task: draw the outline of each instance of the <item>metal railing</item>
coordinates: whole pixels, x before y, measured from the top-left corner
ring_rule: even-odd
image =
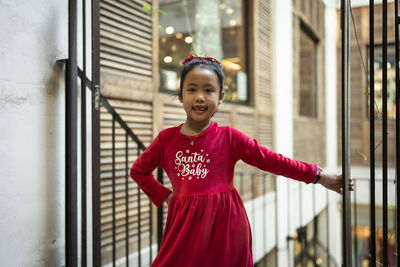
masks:
[[[149,266],[153,257],[151,246],[154,238],[152,204],[149,203],[148,215],[141,212],[143,204],[140,198],[143,193],[136,187],[137,193],[138,212],[136,222],[138,226],[138,233],[132,233],[129,228],[130,221],[129,206],[129,196],[131,191],[128,187],[130,166],[128,148],[128,142],[133,142],[137,148],[137,156],[146,148],[105,98],[101,96],[99,87],[100,77],[100,36],[99,32],[100,2],[95,0],[91,1],[91,37],[86,36],[86,6],[88,1],[82,1],[82,52],[83,66],[81,71],[78,67],[78,49],[77,45],[78,35],[77,23],[78,19],[78,6],[76,0],[69,0],[68,32],[69,42],[68,60],[60,60],[66,64],[66,265],[70,267],[78,266],[78,255],[80,255],[82,267],[88,266],[88,246],[92,245],[92,266],[102,266],[101,206],[100,135],[100,104],[112,115],[112,148],[111,153],[112,160],[111,177],[112,203],[111,207],[112,213],[111,240],[112,260],[111,265],[115,266],[118,260],[116,244],[121,234],[116,232],[116,174],[118,170],[116,164],[115,130],[117,126],[125,130],[124,164],[125,180],[125,217],[124,237],[125,247],[125,265],[129,266],[130,245],[134,235],[137,242],[133,245],[137,248],[137,259],[140,266],[145,260],[142,256],[142,250],[143,235],[148,235],[150,247],[149,256]],[[87,196],[87,164],[86,160],[87,154],[87,123],[90,119],[91,123],[91,139],[92,199],[91,203],[92,231],[92,244],[88,244],[87,235],[88,223],[87,219],[88,213],[87,203],[89,203]],[[91,72],[92,82],[87,78],[86,69],[86,38],[91,40]],[[162,223],[163,211],[161,206],[157,214],[157,240],[160,246],[162,231]],[[86,112],[86,103],[87,89],[91,89],[91,118]],[[150,227],[145,232],[141,225],[141,218],[147,216]],[[80,132],[80,147],[78,143],[78,115],[81,119]],[[81,187],[80,198],[80,206],[78,208],[78,183]],[[158,169],[158,180],[162,182],[162,170]],[[80,102],[79,101],[78,86],[79,78],[81,83]],[[80,181],[78,179],[78,165],[81,169]],[[82,156],[78,163],[78,152]],[[77,210],[81,210],[80,219]],[[82,241],[78,247],[78,240]],[[79,104],[81,108],[79,113],[78,108]]]
[[[82,266],[87,266],[87,215],[86,174],[87,170],[86,153],[86,118],[86,88],[91,88],[92,106],[91,122],[92,142],[92,235],[93,266],[101,266],[101,221],[100,200],[101,196],[100,179],[100,102],[112,116],[112,196],[112,263],[114,267],[118,259],[116,243],[117,239],[116,226],[116,183],[115,178],[117,170],[115,166],[115,131],[117,124],[125,130],[125,207],[125,250],[126,266],[129,266],[130,245],[130,238],[132,234],[129,229],[129,192],[128,181],[129,177],[128,142],[136,142],[138,156],[145,147],[127,125],[109,104],[107,100],[101,97],[99,91],[100,74],[99,23],[99,1],[92,0],[92,37],[92,69],[91,82],[86,77],[86,35],[85,0],[83,3],[83,70],[78,72],[77,61],[77,0],[69,0],[69,47],[66,75],[66,188],[66,264],[71,267],[78,266],[78,247],[81,249]],[[344,190],[343,199],[343,241],[342,245],[343,257],[343,266],[352,266],[352,243],[350,194],[346,188],[350,173],[349,151],[350,147],[350,63],[349,58],[350,28],[350,0],[342,0],[341,22],[342,34],[342,143],[343,186]],[[383,24],[382,35],[383,77],[382,97],[383,101],[382,120],[382,148],[383,152],[382,163],[382,198],[383,266],[388,266],[388,202],[387,111],[387,0],[383,0],[382,9]],[[398,0],[395,2],[396,82],[396,178],[396,222],[399,221],[400,190],[399,186],[400,164],[400,119],[399,44],[399,34],[398,29],[400,20],[398,12]],[[375,142],[374,105],[370,104],[370,225],[371,229],[376,229],[375,202]],[[370,103],[375,103],[374,84],[375,78],[373,62],[374,56],[374,49],[370,49],[370,62],[369,93]],[[78,75],[81,79],[81,149],[78,149],[78,87]],[[140,219],[143,215],[138,207],[138,231],[137,235],[138,261],[142,262],[141,250],[142,234]],[[374,1],[370,0],[370,47],[374,47]],[[376,266],[376,240],[375,231],[371,231],[371,266]],[[81,235],[78,234],[78,186],[79,181],[81,186]],[[158,224],[157,228],[158,243],[160,244],[162,232],[163,212],[161,208],[157,214]],[[398,222],[396,228],[396,259],[399,264],[400,246],[400,227]],[[149,230],[150,250],[149,260],[151,263],[152,255],[153,231],[151,226]],[[78,180],[78,150],[81,154],[81,181]],[[140,190],[137,188],[137,202],[141,207]],[[162,171],[158,170],[158,179],[162,181]],[[151,203],[149,219],[153,221]],[[82,246],[77,246],[80,235]]]
[[[374,63],[375,31],[375,0],[369,0],[369,7],[369,75],[366,80],[368,81],[369,111],[370,141],[370,154],[369,201],[369,227],[370,231],[369,266],[389,266],[388,243],[389,239],[388,232],[388,120],[387,114],[388,80],[387,64],[388,60],[388,9],[387,0],[383,0],[380,6],[382,14],[382,39],[377,42],[382,47],[382,108],[381,112],[382,129],[382,138],[379,143],[382,149],[382,179],[376,179],[376,159],[375,155],[377,147],[375,137],[376,132],[375,87],[375,68]],[[343,155],[342,162],[344,178],[343,187],[344,191],[343,198],[343,266],[360,265],[360,259],[356,258],[352,260],[352,246],[351,241],[352,237],[355,251],[357,247],[357,241],[351,231],[350,196],[346,186],[350,176],[349,167],[350,167],[349,154],[350,145],[349,140],[350,130],[348,125],[350,121],[350,82],[349,78],[350,74],[350,36],[349,32],[350,24],[351,0],[341,0],[342,56],[342,147]],[[400,124],[399,101],[400,97],[399,64],[399,25],[398,0],[394,0],[394,4],[395,52],[396,91],[395,140],[396,162],[395,166],[396,200],[396,251],[395,256],[397,265],[399,263],[400,239],[400,230],[399,223],[400,212],[398,208],[400,203],[399,173],[400,169]],[[377,181],[382,184],[382,204],[381,208],[382,214],[382,246],[377,249],[376,192]],[[357,204],[355,200],[354,210],[355,226],[357,226]],[[376,257],[379,251],[380,257],[379,262]],[[358,42],[356,27],[354,27],[355,33]],[[356,189],[354,198],[358,194]]]
[[[129,142],[133,142],[136,149],[136,158],[147,148],[118,113],[111,105],[108,100],[100,94],[99,99],[100,103],[112,117],[111,128],[111,176],[108,178],[111,179],[112,201],[111,211],[112,209],[112,239],[111,243],[112,255],[111,265],[115,266],[117,262],[121,262],[121,257],[117,257],[117,242],[125,242],[125,265],[128,266],[130,261],[129,257],[132,252],[130,250],[130,244],[137,248],[137,260],[138,266],[142,266],[143,258],[142,254],[148,254],[148,261],[150,267],[153,257],[153,253],[152,246],[154,237],[153,224],[153,205],[149,199],[147,203],[143,204],[142,197],[144,194],[139,187],[132,189],[129,188],[129,183],[132,183],[129,173],[130,167],[132,163],[129,160],[130,153]],[[118,178],[117,172],[125,174],[124,191],[124,195],[117,197],[125,200],[125,225],[124,229],[125,233],[118,232],[118,235],[123,235],[123,238],[117,238],[116,198],[117,186],[116,182]],[[158,207],[157,218],[157,233],[158,249],[160,246],[163,230],[163,207]],[[130,196],[132,190],[136,190],[137,212],[136,219],[130,220],[129,210]],[[116,129],[118,126],[124,130],[125,144],[124,148],[116,148]],[[116,157],[117,152],[123,151],[124,160],[122,162],[126,165],[122,168],[117,166]],[[87,83],[88,88],[92,88],[92,84],[88,77],[84,78],[82,70],[78,69],[78,76]],[[143,239],[142,238],[143,235],[148,235],[149,253],[146,252],[142,246]],[[158,181],[163,183],[163,170],[158,167]],[[129,230],[129,224],[135,223],[138,225],[136,233]],[[142,226],[142,220],[144,216],[146,223],[149,227],[146,232]],[[146,215],[142,210],[145,204],[149,207]],[[136,240],[136,244],[132,244],[131,240]],[[98,201],[102,202],[101,197]],[[122,152],[117,154],[121,156]],[[103,248],[108,245],[102,245]]]

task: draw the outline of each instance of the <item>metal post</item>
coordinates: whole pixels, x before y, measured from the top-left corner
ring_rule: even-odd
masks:
[[[399,78],[400,80],[399,67],[400,62],[399,39],[399,26],[400,22],[398,0],[395,0],[395,52],[396,58],[395,62],[396,80],[396,179],[395,177],[396,185],[396,218],[397,224],[396,229],[397,227],[396,236],[396,245],[397,255],[396,257],[397,267],[400,262],[400,222],[399,224],[400,216],[400,184],[399,186],[400,180],[400,83]]]
[[[115,182],[116,178],[115,173],[115,116],[113,113],[112,120],[112,263],[113,267],[117,266],[116,265],[116,193]]]
[[[326,251],[327,255],[327,267],[330,267],[330,260],[331,262],[330,255],[330,232],[329,227],[330,229],[329,220],[330,222],[329,213],[330,210],[329,205],[329,193],[327,189],[326,194],[327,207],[326,214],[326,225],[327,243]]]
[[[66,104],[66,191],[66,265],[70,267],[75,267],[78,263],[78,255],[77,247],[78,243],[77,222],[77,150],[78,146],[77,137],[77,4],[76,0],[69,0],[68,35],[69,41],[68,50],[67,77]]]
[[[126,267],[129,267],[129,179],[130,181],[129,172],[128,161],[129,157],[128,150],[128,134],[126,131],[125,136],[125,176],[126,174],[125,183],[125,231],[126,235],[125,240],[125,245],[126,263]]]
[[[341,79],[342,85],[342,166],[343,182],[342,187],[343,193],[342,218],[343,216],[342,233],[342,243],[343,266],[347,267],[351,266],[352,262],[351,230],[351,205],[350,193],[347,186],[350,176],[350,53],[350,7],[349,0],[341,0],[341,20],[342,42],[342,75]]]
[[[383,0],[383,5],[382,14],[383,18],[382,47],[382,175],[383,181],[382,180],[383,193],[382,195],[383,215],[383,266],[388,266],[388,253],[387,249],[388,245],[388,207],[387,200],[388,202],[387,179],[387,0]]]
[[[139,265],[137,266],[141,266],[141,195],[140,197],[141,190],[139,186],[137,189],[138,213],[138,263]],[[139,157],[140,153],[140,148],[138,145],[138,152],[137,154]]]
[[[100,13],[100,7],[99,0],[92,0],[92,10],[91,14],[92,22],[92,55],[91,53],[92,61],[92,85],[93,85],[91,98],[92,112],[92,188],[92,234],[93,266],[101,266],[101,228],[100,222],[101,218],[100,209],[100,109],[99,98],[100,94],[99,90],[100,78],[100,23],[99,19]]]
[[[83,73],[81,81],[81,206],[82,204],[81,213],[81,234],[81,244],[81,267],[87,267],[87,193],[87,181],[86,172],[87,174],[86,149],[86,109],[86,61],[86,1],[82,0],[82,24],[83,32],[82,30],[83,50],[83,68],[82,66]]]
[[[149,201],[149,219],[150,223],[149,236],[149,250],[150,248],[149,257],[149,266],[151,266],[152,260],[152,249],[153,231],[153,208],[151,200],[147,200]]]
[[[263,230],[263,252],[266,252],[267,250],[266,242],[267,236],[267,231],[268,227],[267,222],[265,219],[267,206],[266,208],[266,192],[267,192],[266,188],[267,182],[269,177],[265,174],[262,175],[263,183],[262,197],[263,199],[263,206],[262,204],[263,210],[262,214],[263,218],[262,220]],[[264,267],[266,267],[266,258],[267,252],[264,257],[263,264]]]
[[[355,186],[354,193],[354,202],[353,200],[354,206],[354,231],[355,235],[354,236],[354,252],[355,262],[355,266],[359,266],[358,263],[359,259],[358,258],[357,251],[358,253],[358,241],[356,233],[357,231],[357,223],[358,225],[357,216],[357,186],[356,182],[357,180],[355,178],[354,183],[354,188]]]
[[[163,228],[163,207],[162,205],[158,208],[157,213],[157,231],[158,247],[158,251],[160,250],[161,242],[162,242]],[[162,185],[163,183],[163,172],[161,168],[158,168],[157,171],[158,180]]]
[[[374,0],[370,0],[369,13],[370,24],[369,28],[370,40],[370,47],[369,56],[370,60],[369,71],[369,94],[370,112],[369,116],[370,122],[370,233],[371,231],[370,240],[371,247],[370,254],[371,259],[370,264],[371,267],[376,267],[376,226],[375,203],[375,100],[374,83],[375,79],[374,64],[374,46],[375,48],[374,39]]]
[[[318,221],[316,213],[315,200],[315,186],[313,186],[312,189],[312,200],[313,218],[313,251],[314,249],[313,258],[313,264],[316,265],[317,253],[317,246],[318,228]]]

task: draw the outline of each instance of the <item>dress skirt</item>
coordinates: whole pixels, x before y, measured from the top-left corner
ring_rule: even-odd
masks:
[[[169,205],[166,225],[160,250],[151,267],[171,267],[175,266],[184,267],[209,267],[213,266],[224,267],[248,267],[253,266],[251,232],[249,223],[245,209],[239,195],[235,189],[223,192],[183,196],[173,196],[170,201]]]

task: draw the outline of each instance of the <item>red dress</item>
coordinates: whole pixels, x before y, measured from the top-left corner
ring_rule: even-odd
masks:
[[[314,180],[317,170],[316,166],[287,158],[259,145],[257,141],[230,127],[220,127],[216,122],[211,122],[210,126],[200,134],[195,137],[189,137],[180,133],[180,126],[163,130],[133,164],[131,171],[131,176],[157,207],[162,204],[171,191],[159,183],[152,175],[152,171],[158,166],[162,167],[168,175],[172,185],[174,194],[169,203],[167,221],[160,250],[152,266],[170,267],[174,266],[185,267],[209,267],[213,266],[224,267],[248,267],[253,266],[251,232],[245,208],[233,184],[234,166],[239,159],[247,163],[274,174],[285,176],[308,183]],[[194,145],[189,144],[194,140]]]

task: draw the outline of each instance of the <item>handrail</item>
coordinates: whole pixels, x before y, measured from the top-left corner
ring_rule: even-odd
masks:
[[[137,145],[137,151],[139,156],[140,151],[144,151],[146,147],[136,134],[132,131],[128,125],[111,105],[105,97],[99,92],[96,95],[96,104],[101,103],[112,116],[113,123],[112,124],[113,145],[112,150],[113,150],[112,157],[113,158],[112,165],[113,165],[112,170],[113,177],[115,177],[115,124],[116,120],[119,124],[125,131],[125,163],[127,171],[126,172],[127,177],[129,176],[128,165],[128,135]],[[113,235],[112,260],[114,264],[117,260],[116,256],[115,223],[115,203],[114,201],[116,192],[115,191],[115,179],[113,179],[112,187],[113,201]],[[163,229],[163,208],[162,206],[158,208],[157,217],[157,232],[158,236],[157,241],[159,251]],[[83,71],[78,66],[77,71],[78,76],[86,85],[91,91],[99,89],[93,87],[93,83],[85,76]],[[139,266],[141,266],[142,256],[141,258],[140,217],[140,189],[138,186],[138,199],[137,199],[139,207],[139,227],[138,254]],[[126,262],[128,267],[129,257],[129,226],[125,226],[127,242],[126,243]],[[150,238],[150,242],[149,246],[150,250],[149,254],[150,262],[152,259],[152,237],[153,233],[152,228],[153,223],[150,221],[150,228],[149,232]],[[163,171],[159,166],[157,178],[160,183],[163,183]],[[126,224],[129,222],[128,217],[128,195],[126,192],[126,198],[125,202],[126,206]],[[152,205],[150,201],[150,220],[152,221]],[[126,188],[125,193],[128,189],[128,180],[125,183]],[[69,61],[65,59],[60,61],[66,63]]]
[[[108,101],[107,99],[100,94],[99,98],[104,107],[108,110],[108,112],[115,116],[115,120],[119,122],[120,125],[128,134],[138,145],[141,150],[145,150],[146,148],[145,146],[140,140],[133,132],[126,123],[115,110]],[[90,87],[90,90],[93,90],[92,84],[90,80],[86,77],[85,76],[85,81],[88,86],[89,89]],[[78,67],[78,75],[82,80],[83,78],[83,74],[82,70]]]

